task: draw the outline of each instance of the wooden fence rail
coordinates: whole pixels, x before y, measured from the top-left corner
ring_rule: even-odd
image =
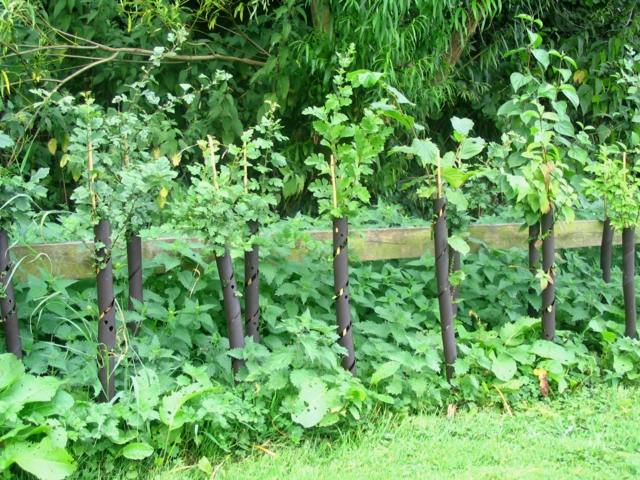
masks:
[[[37,274],[42,267],[58,277],[73,279],[95,278],[95,272],[92,264],[93,244],[81,242],[66,242],[49,244],[35,244],[27,246],[16,246],[12,250],[17,259],[24,258],[16,274],[18,280],[23,279],[29,274]],[[351,256],[364,261],[419,258],[427,251],[432,251],[433,244],[430,227],[407,227],[401,228],[367,229],[351,231],[349,240]],[[507,223],[509,224],[475,224],[470,226],[468,241],[473,249],[477,250],[481,245],[496,249],[519,248],[527,248],[527,231],[521,228],[521,224]],[[575,248],[601,245],[602,222],[595,220],[585,220],[568,223],[560,222],[556,224],[556,248]],[[174,238],[147,239],[143,243],[143,255],[145,259],[150,259],[162,252],[172,252],[162,247],[176,240]],[[310,236],[317,240],[330,242],[331,238],[331,231],[310,231]],[[309,249],[302,242],[291,253],[292,258],[302,258]],[[614,244],[621,244],[620,234],[614,237]]]

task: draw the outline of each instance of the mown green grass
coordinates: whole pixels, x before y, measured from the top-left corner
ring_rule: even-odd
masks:
[[[272,454],[258,450],[243,459],[212,459],[216,478],[233,480],[248,479],[336,479],[344,480],[407,479],[577,479],[640,478],[640,390],[608,388],[574,394],[560,400],[544,401],[513,407],[513,417],[496,410],[459,410],[453,418],[442,415],[380,418],[364,431],[346,432],[341,438],[332,441],[313,439],[298,445],[264,445]],[[147,474],[148,479],[195,479],[208,477],[194,469],[183,466]]]

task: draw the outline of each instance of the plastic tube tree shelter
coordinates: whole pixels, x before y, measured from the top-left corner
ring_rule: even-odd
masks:
[[[320,174],[310,187],[318,202],[320,214],[328,217],[332,220],[333,250],[334,295],[338,342],[346,350],[342,360],[342,367],[356,375],[356,360],[350,304],[348,261],[348,241],[349,215],[355,212],[360,205],[369,203],[370,195],[362,181],[373,173],[373,165],[383,151],[386,140],[393,130],[384,123],[383,108],[394,108],[379,101],[364,108],[350,117],[346,108],[351,106],[354,89],[362,88],[369,89],[381,86],[382,74],[363,70],[347,73],[347,69],[353,60],[354,49],[353,44],[347,53],[339,55],[339,67],[333,78],[334,92],[327,95],[324,105],[305,109],[303,113],[313,118],[313,128],[319,137],[323,152],[314,154],[307,158],[306,164],[313,166]]]
[[[635,231],[640,219],[640,168],[635,165],[630,165],[628,158],[630,154],[638,155],[640,152],[634,150],[628,151],[623,144],[601,146],[599,153],[599,162],[595,162],[586,169],[592,177],[585,180],[587,191],[592,197],[604,200],[607,206],[607,215],[613,229],[622,233],[623,252],[622,259],[622,286],[624,302],[625,320],[625,335],[637,339],[637,316],[635,290]]]
[[[278,105],[270,101],[265,102],[267,110],[256,125],[244,131],[241,136],[242,146],[228,145],[228,151],[234,157],[242,172],[242,181],[245,200],[252,206],[247,224],[247,236],[252,246],[244,252],[244,279],[245,323],[246,333],[256,343],[260,341],[260,287],[259,239],[258,234],[260,226],[265,226],[275,219],[273,208],[277,202],[277,197],[282,188],[282,181],[277,175],[278,170],[286,166],[286,160],[282,155],[274,150],[275,143],[287,140],[281,133],[282,127],[280,121],[274,116]]]
[[[449,275],[449,248],[463,255],[469,253],[469,247],[465,240],[458,236],[449,237],[447,218],[447,199],[454,198],[460,209],[465,205],[460,190],[465,181],[477,173],[469,170],[466,162],[480,154],[486,145],[482,138],[469,136],[474,124],[471,120],[453,117],[451,122],[454,129],[453,138],[457,145],[456,149],[441,155],[439,148],[431,140],[415,138],[410,146],[395,147],[394,152],[401,152],[415,157],[426,173],[424,185],[419,188],[418,193],[420,197],[433,200],[433,219],[435,270],[441,331],[447,379],[451,379],[454,373],[454,366],[457,356],[453,300]]]
[[[529,232],[529,269],[540,285],[540,311],[533,305],[534,297],[530,294],[528,310],[530,315],[541,314],[542,338],[554,340],[556,327],[555,266],[555,244],[554,225],[558,218],[574,220],[573,206],[578,199],[565,174],[582,168],[588,159],[588,151],[591,146],[588,135],[583,131],[577,133],[568,111],[579,106],[579,99],[574,86],[570,83],[571,73],[576,64],[573,59],[556,51],[548,51],[542,48],[542,36],[534,30],[542,26],[541,21],[529,18],[529,44],[510,53],[519,56],[525,66],[524,71],[511,73],[512,98],[498,108],[498,125],[503,131],[502,144],[492,144],[490,150],[492,159],[501,171],[499,180]],[[539,257],[537,249],[542,241],[542,268],[539,268]]]
[[[0,321],[3,325],[6,351],[12,353],[18,358],[22,358],[23,353],[19,325],[17,305],[12,283],[12,279],[16,266],[12,261],[10,255],[10,231],[19,224],[23,226],[31,222],[34,215],[33,208],[33,201],[46,196],[47,190],[38,183],[48,175],[48,169],[40,169],[32,175],[29,181],[24,180],[23,176],[4,167],[0,166]],[[5,141],[9,147],[11,142]]]
[[[235,375],[245,364],[236,351],[245,345],[243,321],[237,281],[233,265],[233,255],[251,249],[251,242],[245,233],[246,225],[253,216],[250,200],[245,194],[242,174],[238,174],[238,169],[220,162],[228,153],[214,137],[209,135],[206,141],[200,141],[199,145],[205,157],[205,163],[192,165],[188,167],[192,177],[191,185],[182,199],[174,205],[175,221],[186,234],[201,236],[215,258],[223,295],[223,306],[228,335],[230,352],[232,357],[231,365]]]

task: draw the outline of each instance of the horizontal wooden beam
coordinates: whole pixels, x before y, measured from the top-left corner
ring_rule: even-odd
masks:
[[[23,279],[29,274],[37,274],[41,268],[50,271],[54,276],[73,279],[92,278],[95,274],[92,264],[93,243],[73,242],[51,244],[35,244],[27,246],[17,246],[12,249],[13,255],[20,263],[16,276],[18,280]],[[366,229],[351,231],[349,241],[350,251],[354,258],[364,261],[419,258],[427,252],[432,252],[433,241],[430,227],[411,227],[405,228]],[[527,248],[527,231],[519,224],[475,224],[470,226],[467,239],[473,250],[477,250],[482,245],[494,249]],[[600,221],[589,220],[556,224],[556,248],[574,248],[600,245],[602,226]],[[147,239],[143,243],[143,255],[145,259],[150,259],[162,252],[170,252],[164,248],[176,238]],[[290,259],[302,259],[310,247],[301,240],[290,254]],[[312,231],[308,234],[313,240],[331,242],[331,231]],[[621,243],[620,235],[616,235],[613,241],[617,244]],[[198,239],[189,239],[190,243],[198,244]]]

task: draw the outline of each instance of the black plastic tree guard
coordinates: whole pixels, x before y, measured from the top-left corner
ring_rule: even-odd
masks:
[[[614,234],[609,217],[607,216],[604,221],[603,226],[600,255],[600,264],[602,272],[602,278],[608,284],[611,280],[611,274],[613,239],[613,234]]]
[[[460,271],[461,267],[461,254],[457,251],[450,247],[449,246],[450,266],[450,275]],[[459,286],[455,286],[451,285],[451,291],[452,313],[453,317],[457,316],[458,309],[458,305],[457,300],[459,296]]]
[[[259,270],[259,246],[254,242],[252,249],[244,254],[245,286],[245,318],[247,335],[252,337],[254,342],[258,343],[260,340],[259,326],[260,322],[260,292],[259,285],[260,281]],[[250,235],[255,236],[258,231],[258,223],[253,221],[248,224]]]
[[[338,343],[347,350],[347,354],[342,359],[342,366],[354,375],[357,373],[356,366],[356,358],[353,337],[349,295],[348,250],[348,219],[344,217],[342,218],[333,219],[333,262],[335,302],[337,329],[339,337]]]
[[[554,269],[555,247],[554,224],[554,209],[552,206],[549,211],[542,216],[541,225],[541,234],[543,239],[542,252],[543,269],[549,280],[541,295],[542,325],[542,338],[549,340],[553,340],[555,336],[556,321],[555,292],[555,273]]]
[[[242,348],[244,347],[244,337],[240,301],[236,294],[237,290],[237,283],[234,275],[232,259],[229,250],[225,249],[224,254],[220,256],[216,256],[216,262],[220,280],[223,288],[223,302],[229,341],[229,346],[231,350]],[[243,367],[244,361],[240,359],[232,358],[232,368],[235,374]]]
[[[3,229],[0,229],[0,280],[4,294],[0,296],[0,309],[1,321],[4,325],[6,348],[7,352],[13,353],[18,358],[22,358],[22,350],[15,295],[11,281],[11,274],[12,266],[9,255],[9,240],[7,232]]]
[[[455,329],[453,319],[453,313],[448,274],[449,261],[448,248],[448,230],[446,216],[446,198],[438,198],[433,201],[435,217],[434,228],[434,242],[435,262],[441,330],[447,379],[451,379],[454,372],[454,364],[457,357],[457,349],[455,335]]]
[[[537,246],[540,234],[540,223],[536,222],[535,224],[529,226],[528,243],[528,258],[529,270],[535,278],[539,264],[539,252]],[[529,301],[528,310],[528,316],[534,318],[539,315],[538,309]],[[529,292],[532,297],[536,295],[536,291],[535,288],[531,288]]]
[[[116,338],[116,332],[115,299],[113,285],[113,273],[111,249],[110,224],[108,220],[100,220],[94,228],[94,233],[96,245],[96,255],[97,275],[96,279],[99,314],[98,339],[98,364],[99,370],[98,375],[103,390],[99,398],[100,401],[110,401],[115,395],[115,368],[117,363],[115,354]]]
[[[625,336],[637,338],[636,314],[635,281],[635,228],[624,228],[622,233],[623,247],[623,289],[625,316]]]
[[[140,302],[144,302],[143,289],[142,262],[142,245],[141,236],[132,233],[127,240],[127,253],[128,275],[128,310],[132,311],[135,310],[135,301]],[[140,327],[139,322],[133,322],[128,325],[129,330],[133,335],[137,334]]]

